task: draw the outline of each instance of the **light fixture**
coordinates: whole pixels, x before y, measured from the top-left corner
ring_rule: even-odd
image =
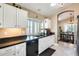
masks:
[[[63,7],[64,4],[62,3],[52,3],[49,5],[53,7],[54,6]]]
[[[59,7],[63,7],[64,5],[64,3],[59,3],[57,4]]]
[[[69,13],[70,17],[70,24],[73,24],[74,19],[73,18],[73,12],[71,12]]]
[[[51,3],[50,6],[56,6],[57,3]]]

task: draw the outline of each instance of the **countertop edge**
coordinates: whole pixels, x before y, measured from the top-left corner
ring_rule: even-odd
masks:
[[[1,49],[13,46],[19,44],[26,42],[27,41],[24,41],[17,43],[5,46],[1,47],[0,48]]]

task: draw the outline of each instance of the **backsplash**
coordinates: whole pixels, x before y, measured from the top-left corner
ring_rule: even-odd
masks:
[[[26,33],[26,29],[24,28],[0,28],[0,38],[7,37],[16,36],[25,35]]]

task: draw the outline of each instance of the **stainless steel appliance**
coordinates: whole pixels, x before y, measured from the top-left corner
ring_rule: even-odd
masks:
[[[79,16],[78,14],[77,19],[78,19],[77,26],[77,54],[79,57]]]

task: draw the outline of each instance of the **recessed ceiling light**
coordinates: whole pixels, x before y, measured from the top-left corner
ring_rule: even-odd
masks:
[[[50,6],[56,6],[58,4],[56,3],[51,3]]]
[[[61,3],[52,3],[49,5],[53,7],[54,6],[64,7],[62,6],[65,4]]]
[[[63,7],[64,5],[64,3],[58,3],[59,8],[60,7]]]

